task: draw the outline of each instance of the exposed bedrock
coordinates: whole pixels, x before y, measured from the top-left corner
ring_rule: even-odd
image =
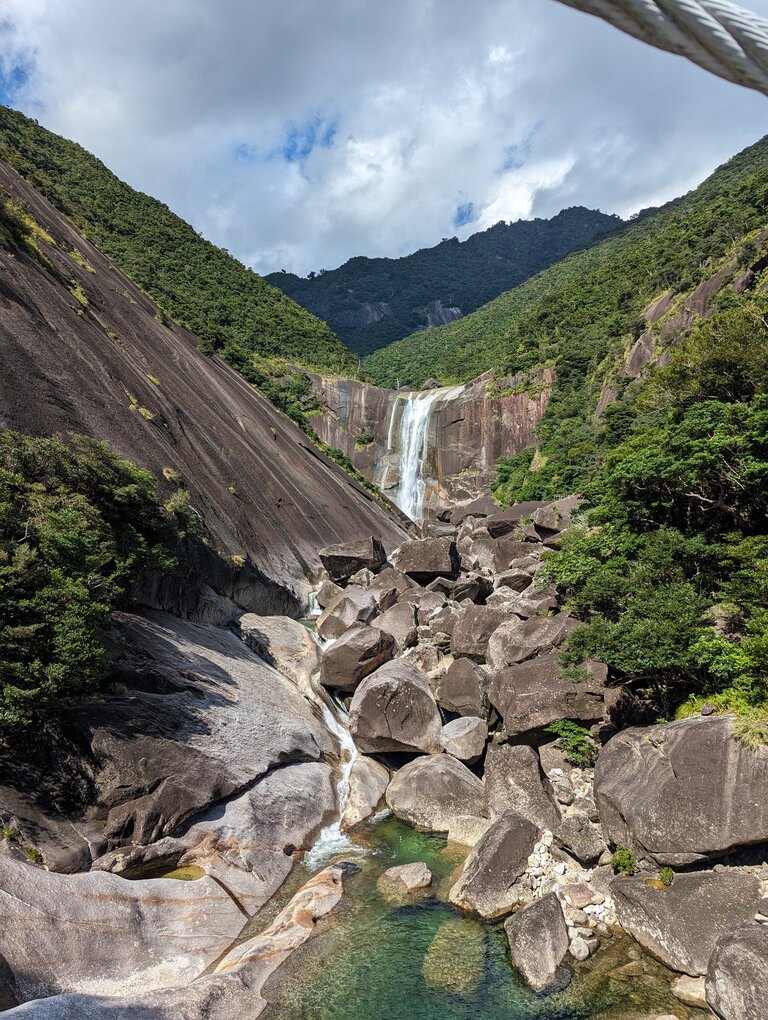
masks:
[[[23,204],[58,242],[45,250],[55,272],[48,271],[41,262],[23,253],[0,252],[0,360],[0,426],[40,436],[78,431],[109,442],[115,450],[156,474],[164,500],[183,487],[208,545],[198,542],[184,552],[187,569],[146,585],[141,597],[149,604],[215,623],[225,610],[215,598],[223,596],[254,612],[298,615],[321,568],[318,550],[327,544],[367,539],[374,534],[390,549],[402,540],[397,518],[378,505],[367,491],[323,455],[293,423],[220,359],[201,354],[197,337],[175,324],[165,325],[155,305],[76,230],[69,221],[0,161],[0,187]],[[71,279],[87,297],[86,307],[76,300],[66,283]],[[74,249],[82,255],[83,266],[65,255]]]
[[[323,441],[343,451],[360,471],[379,485],[399,506],[403,479],[402,465],[408,454],[402,428],[407,401],[412,397],[432,401],[425,430],[422,475],[425,486],[423,501],[425,514],[485,494],[496,462],[501,455],[512,455],[535,444],[535,429],[547,404],[552,380],[551,370],[544,370],[529,391],[521,388],[526,384],[521,376],[493,381],[489,373],[460,388],[408,392],[384,389],[355,380],[314,377],[314,389],[327,410],[314,416],[311,422]]]
[[[752,924],[722,937],[717,943],[709,963],[706,981],[706,994],[708,1005],[721,1020],[768,1020],[768,928]]]

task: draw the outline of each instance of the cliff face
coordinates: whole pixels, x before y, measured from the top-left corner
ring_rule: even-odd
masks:
[[[314,389],[328,410],[312,417],[312,425],[324,442],[343,450],[361,472],[374,481],[400,506],[408,451],[407,434],[413,434],[413,420],[404,422],[408,401],[431,401],[420,446],[420,475],[424,485],[423,505],[425,512],[475,498],[486,492],[497,459],[504,455],[513,455],[535,444],[535,429],[546,406],[552,382],[552,370],[545,370],[533,385],[526,387],[521,376],[492,381],[489,373],[462,387],[411,392],[385,389],[353,380],[314,378]]]
[[[198,608],[203,576],[217,591],[253,611],[298,613],[321,566],[316,550],[328,544],[377,534],[391,550],[403,537],[396,518],[373,501],[368,493],[312,446],[307,437],[223,362],[200,354],[195,336],[173,324],[163,325],[155,305],[12,170],[0,162],[0,189],[19,203],[40,257],[27,250],[0,247],[0,429],[15,429],[36,435],[78,431],[109,442],[117,451],[154,473],[166,500],[180,485],[189,490],[190,502],[202,522],[187,576],[174,578],[151,593],[151,603],[189,614]]]

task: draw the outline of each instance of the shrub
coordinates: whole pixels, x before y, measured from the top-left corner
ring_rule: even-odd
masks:
[[[614,871],[629,877],[633,876],[635,872],[635,860],[631,851],[625,847],[619,844],[616,849],[612,857],[611,862]]]
[[[659,871],[659,881],[665,886],[670,886],[674,878],[674,872],[672,868],[664,866]]]
[[[546,726],[546,731],[557,735],[556,746],[562,751],[569,763],[578,767],[590,767],[594,765],[597,754],[597,748],[587,729],[569,720],[561,720]]]

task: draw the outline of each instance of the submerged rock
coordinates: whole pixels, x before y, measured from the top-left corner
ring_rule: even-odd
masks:
[[[425,955],[422,965],[422,973],[427,987],[435,991],[446,991],[458,996],[470,994],[477,990],[484,977],[485,957],[485,934],[482,926],[457,918],[450,918],[440,926]]]
[[[660,864],[682,866],[724,853],[731,848],[768,841],[768,748],[751,749],[732,737],[732,716],[693,717],[661,726],[628,729],[613,737],[599,754],[595,772],[595,796],[606,839],[644,852]]]
[[[387,663],[363,680],[353,696],[349,716],[349,729],[357,746],[364,752],[372,753],[396,751],[434,753],[442,752],[440,714],[429,688],[427,677],[419,668],[401,659]]]
[[[447,753],[417,759],[401,768],[394,776],[387,790],[387,803],[395,816],[421,830],[447,833],[458,816],[484,817],[486,813],[484,784],[465,766]]]
[[[616,879],[610,886],[619,923],[650,953],[671,969],[693,976],[706,974],[710,957],[718,940],[753,920],[761,894],[759,881],[754,876],[737,872],[729,873],[700,872],[677,874],[669,887],[637,877]]]
[[[550,992],[562,990],[570,982],[570,972],[562,965],[569,948],[568,931],[560,904],[555,893],[550,893],[507,919],[504,925],[510,949],[512,964],[520,973],[526,983],[536,992]]]
[[[393,867],[384,872],[377,881],[377,886],[385,897],[402,898],[427,888],[431,885],[433,876],[427,865],[422,862],[414,862],[414,863]]]
[[[466,861],[461,876],[450,892],[450,899],[455,905],[488,919],[498,917],[510,912],[520,901],[519,890],[514,888],[516,882],[526,870],[528,859],[538,838],[538,829],[528,821],[520,816],[510,812],[498,818],[476,844]]]

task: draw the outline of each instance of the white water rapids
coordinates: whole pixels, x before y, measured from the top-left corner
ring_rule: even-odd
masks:
[[[458,396],[463,390],[462,386],[410,392],[396,397],[390,416],[387,443],[388,449],[399,449],[399,482],[393,500],[400,509],[415,522],[423,519],[426,488],[426,477],[430,459],[430,422],[434,410],[445,402]],[[399,410],[399,429],[396,428]],[[394,438],[397,429],[397,445]]]

